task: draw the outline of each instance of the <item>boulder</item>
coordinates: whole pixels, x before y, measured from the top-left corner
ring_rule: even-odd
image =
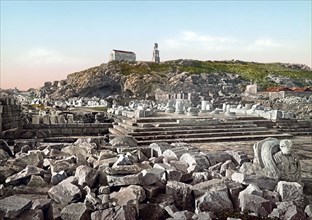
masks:
[[[232,161],[237,165],[241,166],[243,163],[248,162],[250,161],[247,154],[241,151],[235,150],[227,150],[229,151],[225,151],[231,156]]]
[[[186,162],[188,165],[187,172],[189,172],[190,173],[195,171],[196,172],[202,171],[210,166],[210,162],[209,161],[204,154],[196,152],[192,152],[190,153],[185,153],[180,157],[180,161]]]
[[[289,220],[306,219],[304,211],[299,207],[298,207],[291,201],[288,201],[284,202],[279,202],[275,205],[277,205],[277,208],[274,208],[272,212],[268,215],[269,218],[273,218]]]
[[[151,185],[163,179],[165,180],[165,171],[164,169],[152,168],[151,169],[143,170],[141,172],[139,176],[141,185]]]
[[[118,192],[114,192],[110,194],[110,195],[111,202],[116,202],[117,205],[121,206],[129,204],[133,204],[137,207],[140,202],[144,201],[146,197],[144,189],[140,186],[135,185],[131,185],[131,186],[121,188]]]
[[[35,151],[31,152],[28,152],[28,154],[22,154],[13,161],[14,165],[22,167],[26,167],[28,165],[32,165],[41,168],[43,164],[44,154],[40,151]]]
[[[82,194],[79,188],[75,185],[68,181],[64,180],[58,184],[54,186],[49,189],[48,194],[55,202],[60,203],[68,204],[68,203],[76,201],[80,199],[82,195]]]
[[[14,218],[26,210],[31,208],[32,204],[32,201],[29,199],[25,198],[15,195],[7,197],[6,197],[0,200],[0,213],[3,212],[5,218]]]
[[[257,215],[266,217],[267,216],[271,213],[272,209],[272,206],[270,201],[265,199],[260,196],[251,194],[244,193],[240,193],[239,198],[240,205],[241,211],[250,211],[256,213]]]
[[[75,176],[78,180],[78,184],[82,186],[87,186],[92,187],[94,184],[97,178],[98,174],[98,172],[94,169],[88,166],[84,165],[81,165],[77,167],[75,172]]]
[[[39,175],[44,173],[45,171],[42,169],[35,166],[29,165],[27,165],[25,169],[24,169],[18,173],[7,178],[5,182],[9,184],[14,184],[19,181],[31,176],[32,175]]]
[[[92,220],[107,219],[126,220],[134,220],[138,219],[135,217],[137,216],[136,207],[133,205],[128,205],[126,206],[118,206],[102,210],[95,211],[91,213],[91,218]]]
[[[246,185],[253,184],[257,186],[261,189],[274,190],[276,186],[278,181],[277,179],[264,176],[256,175],[250,175],[239,173],[234,173],[232,176],[232,180],[240,183]]]
[[[299,183],[295,182],[293,182],[279,181],[277,185],[277,192],[279,193],[282,202],[291,201],[293,201],[295,205],[300,206],[298,207],[304,208],[304,204],[303,187]]]
[[[187,184],[175,181],[168,181],[166,187],[166,194],[172,197],[175,203],[176,207],[180,210],[185,210],[194,211],[194,198],[191,187],[188,185]]]
[[[90,211],[89,211],[84,203],[73,203],[68,205],[63,208],[60,214],[62,219],[65,220],[86,220],[91,219],[90,216]]]
[[[204,211],[218,212],[227,210],[231,210],[233,209],[233,205],[229,197],[227,189],[223,190],[206,192],[205,194],[197,198],[196,197],[195,204],[196,208],[195,213],[206,212]]]

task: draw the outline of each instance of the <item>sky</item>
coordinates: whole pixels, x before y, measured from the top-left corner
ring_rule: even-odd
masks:
[[[297,63],[305,64],[312,67],[311,23],[312,5],[312,0],[300,1],[259,1],[138,1],[54,1],[50,0],[42,1],[18,1],[0,0],[1,5],[1,45],[1,64],[0,89],[16,88],[23,90],[42,87],[45,82],[65,79],[68,74],[79,71],[108,62],[111,49],[134,51],[139,61],[151,61],[154,43],[158,42],[161,61],[180,59],[215,60],[240,60],[260,62],[274,62]]]

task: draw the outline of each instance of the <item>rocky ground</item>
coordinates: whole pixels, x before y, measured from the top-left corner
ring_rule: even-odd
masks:
[[[32,141],[19,141],[13,146],[9,146],[3,141],[0,146],[0,218],[31,219],[128,219],[228,219],[232,217],[238,219],[262,219],[266,218],[289,219],[306,219],[312,217],[311,194],[311,185],[302,186],[298,183],[281,181],[272,178],[254,175],[253,165],[249,162],[253,154],[250,150],[253,143],[237,143],[202,144],[197,147],[182,143],[170,144],[162,143],[138,148],[134,139],[129,138],[117,137],[108,144],[100,138],[86,139],[79,139],[75,144],[55,143],[43,143]],[[311,170],[306,170],[311,161],[311,151],[310,138],[294,138],[295,147],[302,160],[303,169],[305,174],[305,183],[309,184]]]

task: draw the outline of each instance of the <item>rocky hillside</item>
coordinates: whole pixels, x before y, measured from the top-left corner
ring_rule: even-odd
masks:
[[[159,64],[150,62],[139,62],[131,63],[114,61],[79,72],[68,75],[66,80],[52,82],[48,82],[39,90],[42,96],[48,95],[52,98],[59,99],[80,96],[96,96],[104,98],[108,96],[118,94],[124,96],[146,97],[148,95],[153,96],[155,92],[161,90],[167,92],[199,92],[204,95],[219,94],[240,93],[249,83],[257,83],[262,90],[270,86],[310,86],[312,85],[312,72],[310,68],[304,65],[296,64],[268,63],[268,64],[251,62],[235,61],[207,61],[185,60],[175,60],[163,62]]]

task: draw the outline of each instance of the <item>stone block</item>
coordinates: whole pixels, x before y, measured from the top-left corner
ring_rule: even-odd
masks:
[[[246,185],[253,184],[257,186],[261,189],[274,190],[276,186],[278,181],[277,179],[264,176],[254,175],[250,175],[239,173],[234,173],[232,176],[232,180],[240,183]]]
[[[135,217],[137,216],[136,207],[133,205],[128,205],[126,206],[118,206],[102,210],[95,211],[91,213],[91,220],[108,219],[119,219],[130,220],[134,220],[138,219]]]
[[[265,199],[260,196],[251,194],[243,193],[244,194],[240,194],[239,199],[241,211],[250,211],[255,213],[260,216],[266,217],[267,216],[271,213],[272,209],[272,206],[270,201]]]
[[[166,187],[166,194],[172,197],[175,203],[176,207],[180,210],[185,210],[194,211],[194,198],[191,187],[187,184],[175,181],[168,181]]]
[[[86,186],[92,187],[94,184],[97,178],[98,174],[97,170],[90,167],[86,165],[81,165],[77,167],[75,172],[75,176],[78,180],[78,184],[82,186]]]
[[[121,186],[136,185],[140,185],[139,174],[134,174],[132,175],[107,175],[107,180],[108,184],[110,187],[117,186]]]
[[[14,196],[6,197],[0,200],[0,212],[3,212],[5,218],[14,218],[26,210],[31,208],[32,202],[30,199],[24,198],[16,195],[12,195]]]
[[[304,204],[303,187],[299,183],[295,182],[293,182],[279,181],[277,185],[277,192],[279,193],[282,202],[290,201],[294,202],[294,204],[302,208],[304,208]]]
[[[65,180],[54,186],[49,189],[48,194],[55,202],[60,203],[68,204],[68,203],[76,201],[80,199],[82,195],[82,194],[79,188],[73,184]]]
[[[152,168],[151,169],[143,170],[141,172],[139,176],[140,181],[141,185],[151,185],[161,180],[166,180],[165,171],[164,169]]]
[[[267,216],[270,218],[293,220],[306,219],[304,211],[299,207],[297,207],[292,201],[288,201],[286,202],[279,202],[275,205],[277,205],[277,207],[273,209],[273,211]]]

